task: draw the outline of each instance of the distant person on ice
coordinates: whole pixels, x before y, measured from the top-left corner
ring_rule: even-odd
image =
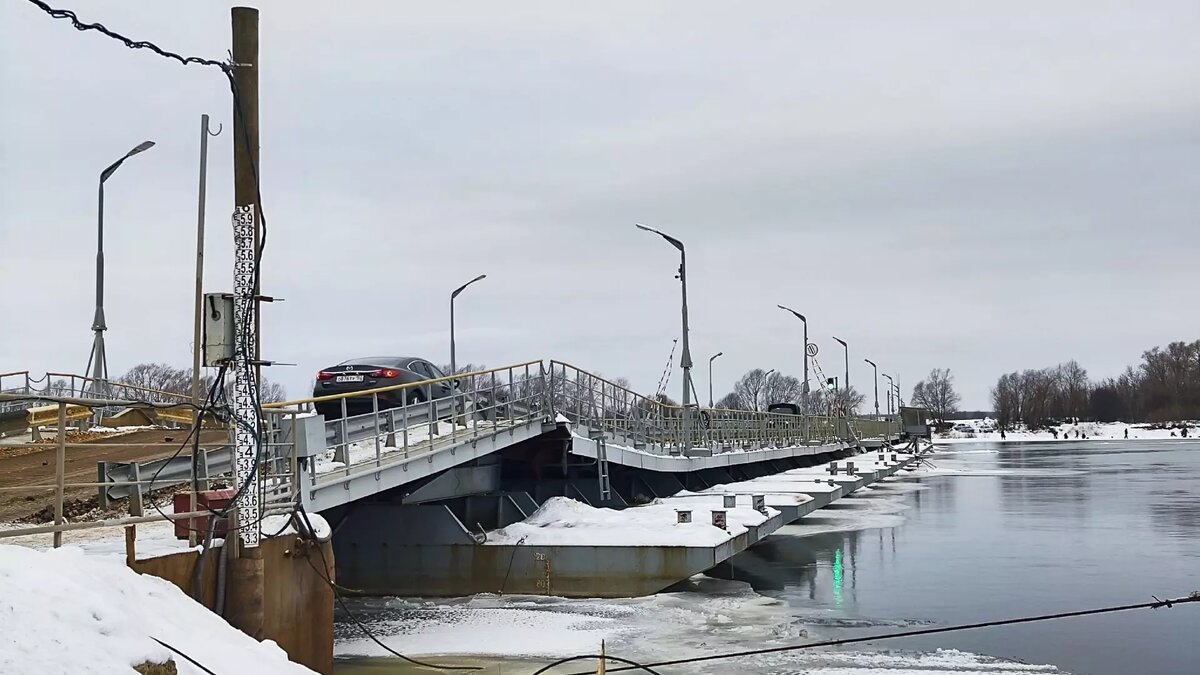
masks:
[[[1129,432],[1128,428],[1125,428],[1124,433],[1124,438],[1127,439],[1129,438]]]

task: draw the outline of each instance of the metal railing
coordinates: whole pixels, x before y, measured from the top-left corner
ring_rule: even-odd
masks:
[[[550,360],[547,405],[557,414],[562,414],[574,423],[585,426],[591,434],[610,434],[633,447],[663,454],[679,454],[699,448],[713,451],[748,450],[766,447],[788,447],[845,440],[845,418],[813,415],[807,416],[766,412],[695,407],[687,408],[644,396],[621,385],[564,362]],[[886,423],[855,419],[853,423],[860,438],[884,437],[887,432]]]
[[[61,546],[63,532],[99,528],[116,527],[162,520],[176,520],[207,516],[211,513],[202,509],[181,513],[159,513],[148,515],[141,496],[151,491],[191,482],[190,455],[192,444],[134,442],[137,447],[161,446],[164,454],[177,450],[175,459],[157,460],[144,465],[145,471],[134,463],[132,471],[118,476],[101,475],[97,481],[66,481],[66,465],[69,451],[96,447],[94,443],[68,442],[68,409],[76,406],[163,409],[171,403],[151,404],[143,400],[50,396],[35,390],[29,393],[8,391],[0,394],[0,404],[20,401],[32,396],[40,397],[39,404],[45,406],[49,398],[58,411],[54,443],[5,443],[4,448],[12,450],[55,451],[55,457],[46,479],[0,487],[0,492],[38,494],[52,492],[53,524],[13,527],[0,530],[0,539],[35,534],[54,533],[54,547]],[[292,512],[299,502],[296,480],[294,443],[278,434],[278,415],[268,412],[261,450],[257,484],[246,488],[260,491],[261,517]],[[80,489],[105,490],[115,489],[130,497],[127,506],[130,515],[70,523],[64,517],[64,504],[67,492]],[[199,443],[202,450],[219,453],[228,449],[228,442],[213,443]],[[202,489],[206,489],[208,481],[219,475],[215,472],[201,477]],[[104,447],[119,448],[127,446],[117,440],[104,442]],[[174,409],[191,410],[190,403],[176,403]]]
[[[280,430],[296,428],[296,418],[311,414],[310,408],[327,414],[324,427],[325,452],[302,462],[303,483],[313,486],[361,471],[379,467],[388,462],[505,433],[525,424],[544,421],[547,416],[544,400],[545,373],[542,361],[531,361],[514,365],[413,383],[264,405],[264,409],[280,416]]]
[[[576,425],[576,433],[656,454],[679,455],[791,447],[846,441],[847,418],[680,406],[642,395],[618,383],[563,362],[539,360],[426,381],[264,405],[257,485],[263,515],[289,512],[299,504],[301,491],[392,463],[516,431],[520,427],[565,419]],[[67,488],[87,487],[116,488],[109,496],[133,495],[193,480],[190,465],[175,460],[151,462],[131,471],[122,468],[94,483],[64,483],[62,472],[66,449],[66,423],[58,425],[59,458],[55,485],[37,485],[29,489],[55,489],[56,525],[0,531],[0,538],[17,534],[113,526],[148,521],[131,499],[131,517],[70,525],[62,521],[62,495]],[[52,372],[35,379],[20,371],[0,374],[0,405],[20,402],[30,395],[54,399],[64,420],[68,405],[121,408],[188,409],[189,396],[112,382],[109,394],[123,391],[137,394],[128,398],[90,398],[63,396],[52,388],[85,391],[92,378]],[[854,419],[855,438],[880,438],[892,433],[887,421]],[[312,417],[315,410],[326,414],[320,440],[297,438],[301,418]],[[227,468],[228,442],[215,446],[218,460],[201,479],[215,477]]]

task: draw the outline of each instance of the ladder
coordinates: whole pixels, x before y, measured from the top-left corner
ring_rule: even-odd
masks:
[[[606,443],[604,437],[601,436],[595,439],[596,445],[597,470],[600,496],[602,502],[607,502],[611,497],[611,488],[609,474],[609,467],[606,450]]]
[[[847,437],[846,441],[854,445],[858,445],[860,440],[858,432],[851,421],[851,417],[848,407],[843,413],[846,424]],[[814,372],[818,375],[821,388],[824,390],[827,379],[822,370],[815,356],[810,357]]]

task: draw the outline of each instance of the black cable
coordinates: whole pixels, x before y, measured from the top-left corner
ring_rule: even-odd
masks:
[[[123,43],[127,47],[134,49],[147,49],[161,56],[178,61],[184,65],[194,64],[215,67],[225,70],[229,68],[228,64],[213,60],[192,56],[184,56],[164,50],[153,43],[145,41],[135,41],[112,31],[98,23],[86,23],[81,21],[73,11],[53,8],[39,0],[28,0],[34,5],[55,19],[68,19],[76,29],[82,32],[94,30]]]
[[[672,666],[741,657],[876,641],[961,631],[966,630],[1103,614],[1142,609],[1170,608],[1177,604],[1200,602],[1200,590],[1185,597],[1163,600],[1156,598],[1151,602],[1024,617],[942,627],[904,631],[778,647],[748,650],[650,663],[650,667]],[[636,669],[631,667],[611,669],[609,672],[621,672]],[[544,672],[545,668],[532,674],[534,675]],[[574,675],[590,675],[587,673],[575,673]]]
[[[533,673],[532,675],[539,675],[547,672],[551,669],[570,662],[581,660],[598,660],[602,659],[627,664],[627,666],[615,670],[638,670],[657,675],[662,675],[648,665],[645,665],[626,659],[605,654],[605,655],[594,654],[592,655],[581,655],[564,658],[544,666]],[[615,671],[606,669],[606,673]],[[583,675],[590,675],[586,673]]]
[[[152,640],[171,651],[181,656],[189,662],[209,675],[215,675],[217,674],[185,653],[167,643],[152,636],[150,636]]]
[[[347,606],[338,587],[330,578],[328,573],[329,565],[321,546],[322,542],[318,538],[305,510],[301,505],[294,513],[293,517],[299,516],[297,524],[301,537],[314,543],[314,547],[322,559],[322,569],[317,569],[310,556],[305,555],[305,559],[318,575],[331,589],[339,606],[364,635],[389,653],[411,664],[422,667],[446,671],[477,671],[483,668],[476,666],[459,666],[439,665],[423,662],[400,653],[385,644],[370,631]],[[299,519],[303,520],[302,526]]]

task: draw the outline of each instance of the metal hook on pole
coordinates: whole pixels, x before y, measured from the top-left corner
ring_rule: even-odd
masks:
[[[209,135],[215,137],[220,135],[223,130],[223,123],[218,123],[218,129],[214,132],[209,128],[208,119],[207,115],[204,116],[205,126],[205,132]]]

